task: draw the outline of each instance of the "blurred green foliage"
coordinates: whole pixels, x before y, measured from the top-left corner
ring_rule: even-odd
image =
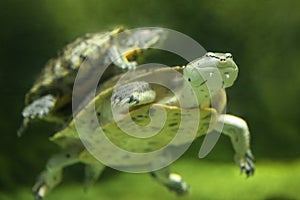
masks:
[[[42,123],[38,123],[32,126],[24,137],[17,138],[16,131],[21,121],[20,115],[23,105],[24,94],[30,87],[47,60],[55,55],[57,51],[73,39],[86,33],[105,30],[121,25],[131,28],[149,26],[160,26],[173,29],[188,35],[196,40],[208,50],[213,51],[232,52],[241,71],[234,87],[228,89],[228,112],[241,116],[248,121],[252,135],[252,148],[258,162],[262,160],[272,160],[278,162],[284,162],[299,159],[300,155],[299,143],[300,139],[300,111],[298,103],[300,95],[300,61],[299,57],[300,33],[300,2],[295,0],[288,1],[272,0],[259,1],[247,0],[242,1],[238,0],[192,0],[188,1],[176,0],[165,1],[151,0],[147,1],[131,0],[124,1],[112,0],[108,1],[100,0],[55,0],[33,1],[12,0],[0,2],[0,21],[1,25],[0,40],[0,85],[1,89],[0,124],[1,135],[0,146],[0,188],[7,189],[13,189],[17,185],[27,186],[33,183],[37,174],[42,168],[48,157],[57,150],[56,146],[48,142],[47,137],[51,132],[53,126]],[[231,161],[231,154],[228,140],[222,138],[207,160],[217,158],[226,161]],[[191,149],[190,155],[195,156],[199,147]]]
[[[181,200],[197,200],[201,199],[206,200],[268,200],[297,200],[300,194],[298,189],[300,180],[300,162],[295,162],[289,163],[289,169],[296,173],[293,174],[286,170],[286,165],[282,163],[266,163],[257,165],[259,171],[254,178],[247,179],[240,176],[235,167],[230,163],[217,163],[199,162],[198,160],[184,159],[173,164],[177,171],[181,171],[185,176],[191,187],[191,194],[176,198],[175,194],[153,182],[148,174],[137,174],[117,173],[118,177],[110,177],[101,178],[100,181],[85,193],[82,186],[77,183],[63,183],[47,197],[47,200],[67,199],[78,200],[110,200],[114,199],[129,200],[135,199],[150,200],[157,199],[172,200],[176,199]],[[21,187],[14,193],[10,195],[0,193],[0,200],[12,200],[16,199],[27,200],[32,200],[32,197],[27,188]],[[198,170],[197,172],[190,170],[192,166],[197,166]]]

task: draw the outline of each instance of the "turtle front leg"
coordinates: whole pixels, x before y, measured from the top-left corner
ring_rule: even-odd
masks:
[[[22,114],[24,118],[32,118],[30,119],[40,118],[40,119],[48,115],[52,109],[53,109],[57,99],[52,95],[50,94],[45,96],[44,96],[32,102],[32,103],[25,107],[22,113]]]
[[[46,168],[41,174],[32,189],[34,196],[36,200],[40,200],[44,198],[44,196],[50,192],[53,188],[61,182],[62,178],[62,171],[64,167],[74,164],[78,162],[79,162],[79,155],[80,151],[79,150],[74,148],[75,149],[68,149],[60,153],[53,156],[48,162],[46,166]]]
[[[137,62],[133,61],[128,61],[128,59],[132,60],[136,60],[136,56],[144,50],[154,46],[166,38],[168,31],[160,28],[151,28],[149,29],[136,29],[129,34],[127,32],[126,37],[119,37],[112,37],[112,45],[109,50],[109,56],[112,62],[117,66],[122,69],[134,70],[137,66]]]
[[[169,168],[165,168],[158,170],[150,173],[153,178],[159,183],[163,185],[169,189],[169,190],[173,191],[178,195],[182,195],[188,193],[189,189],[189,185],[181,178],[181,176],[175,173],[171,173],[169,170]]]
[[[17,133],[19,137],[20,137],[28,125],[30,121],[30,120],[37,119],[41,119],[48,115],[51,112],[55,105],[57,99],[52,95],[50,94],[45,96],[44,96],[34,101],[30,104],[25,107],[22,113],[23,119],[24,117],[22,124]]]
[[[253,175],[255,170],[254,162],[254,158],[251,152],[250,147],[250,133],[246,122],[242,119],[238,117],[231,115],[226,115],[228,114],[224,115],[221,115],[218,120],[218,123],[220,123],[224,125],[222,131],[222,133],[229,136],[231,140],[233,147],[235,151],[235,161],[239,166],[241,170],[241,172],[246,174],[248,176],[246,177]]]
[[[156,92],[152,89],[150,84],[144,81],[137,81],[131,83],[125,84],[115,89],[113,94],[111,98],[111,102],[112,106],[117,107],[131,107],[140,105],[150,103],[154,101],[156,96]]]

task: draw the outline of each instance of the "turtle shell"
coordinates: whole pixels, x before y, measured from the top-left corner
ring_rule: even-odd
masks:
[[[190,133],[196,132],[195,138],[205,134],[213,129],[219,112],[224,108],[226,99],[224,89],[212,98],[217,99],[217,103],[213,109],[209,102],[203,102],[196,107],[181,107],[178,102],[172,103],[168,101],[174,97],[173,91],[180,90],[181,83],[176,82],[177,77],[169,77],[170,71],[175,71],[182,74],[182,67],[163,68],[140,70],[134,71],[135,75],[130,79],[127,78],[119,84],[120,76],[113,77],[101,85],[100,85],[98,93],[85,107],[81,109],[74,119],[62,130],[54,135],[51,140],[57,143],[63,147],[67,147],[71,145],[78,145],[78,147],[83,149],[83,159],[90,158],[89,153],[83,148],[81,140],[85,144],[89,144],[96,147],[95,152],[111,152],[106,155],[111,161],[110,165],[117,165],[124,159],[124,155],[113,153],[109,148],[106,141],[97,136],[104,133],[111,142],[120,148],[130,152],[141,153],[153,152],[162,148],[173,140],[179,130],[185,133],[177,137],[176,141],[171,144],[175,147],[192,141]],[[151,87],[157,94],[154,102],[130,108],[129,112],[123,115],[116,120],[113,115],[111,107],[111,98],[115,88],[128,83],[143,80],[148,80],[153,77],[169,82],[174,79],[173,87],[171,89],[159,84],[150,83]],[[138,165],[146,164],[151,160],[137,160],[134,158],[126,157],[129,163]],[[150,123],[155,118],[160,121],[164,120],[164,124],[158,123]],[[129,135],[126,133],[136,133],[142,137],[137,138]],[[164,119],[161,114],[162,109],[166,115]],[[157,133],[154,136],[148,137],[153,132]],[[180,123],[184,117],[184,123]],[[200,120],[194,118],[198,116]],[[124,128],[127,127],[124,133]]]
[[[75,79],[81,82],[81,96],[87,95],[90,91],[90,87],[98,80],[89,78],[94,74],[94,70],[103,70],[100,82],[100,84],[111,76],[119,74],[123,71],[119,66],[117,68],[112,62],[112,56],[110,51],[112,47],[116,50],[118,54],[125,56],[127,60],[136,59],[136,54],[140,53],[141,48],[147,48],[159,41],[160,41],[165,32],[161,29],[138,30],[140,29],[126,30],[121,28],[117,28],[112,31],[107,32],[88,34],[75,40],[75,41],[67,45],[63,50],[58,53],[57,57],[49,60],[46,65],[41,74],[30,90],[26,95],[25,102],[25,107],[34,101],[48,94],[52,95],[56,98],[56,102],[51,114],[59,118],[59,115],[70,117],[71,113],[72,91]],[[83,64],[84,66],[80,77],[77,76],[79,69]]]
[[[122,29],[115,29],[114,31],[108,32],[91,34],[87,34],[84,36],[77,39],[73,42],[69,44],[62,50],[58,54],[56,58],[52,58],[46,63],[45,67],[39,77],[36,81],[33,86],[27,94],[25,100],[25,104],[27,105],[42,96],[46,94],[52,94],[60,96],[60,102],[57,103],[57,106],[60,107],[71,101],[72,87],[77,73],[79,68],[88,55],[89,59],[98,60],[103,62],[109,48],[112,44],[111,43],[110,38],[122,31]],[[91,52],[97,52],[92,54]]]

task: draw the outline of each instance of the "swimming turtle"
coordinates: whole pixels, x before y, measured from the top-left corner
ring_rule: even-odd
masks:
[[[131,70],[135,68],[137,64],[136,60],[136,56],[141,50],[149,48],[163,39],[166,33],[164,30],[159,28],[137,29],[128,30],[123,28],[117,28],[109,32],[89,33],[82,37],[78,38],[60,51],[56,57],[49,60],[46,64],[41,74],[31,89],[26,95],[25,102],[25,107],[22,113],[23,119],[23,124],[18,131],[18,135],[21,135],[28,123],[35,119],[42,119],[50,121],[54,121],[64,123],[71,115],[71,109],[72,88],[78,71],[83,62],[88,58],[88,62],[84,63],[90,67],[85,67],[85,71],[84,76],[80,77],[82,80],[82,96],[86,95],[89,91],[89,87],[94,82],[90,78],[93,73],[95,64],[101,70],[105,70],[108,65],[107,69],[103,74],[101,81],[103,81],[109,77],[125,70]]]
[[[85,163],[86,185],[94,183],[106,165],[113,167],[123,167],[148,166],[154,179],[172,191],[180,195],[188,192],[189,188],[188,184],[177,174],[170,172],[167,167],[161,168],[151,167],[169,161],[169,156],[185,144],[197,137],[212,131],[219,125],[223,125],[222,133],[230,137],[235,153],[235,160],[242,172],[249,176],[254,175],[254,160],[250,148],[250,135],[247,124],[243,119],[232,115],[222,113],[226,103],[225,88],[232,86],[238,74],[238,69],[230,53],[214,53],[210,52],[182,67],[147,68],[133,71],[134,75],[126,76],[126,74],[113,76],[99,85],[96,95],[82,108],[65,128],[53,135],[52,140],[63,148],[62,152],[50,158],[45,169],[41,174],[33,188],[33,192],[36,199],[41,199],[61,181],[63,168],[80,162]],[[130,154],[124,154],[110,148],[112,143]],[[130,153],[155,153],[142,158],[136,157]],[[101,164],[97,159],[97,154],[101,154],[105,164]],[[162,114],[161,110],[165,110],[165,119]],[[110,143],[105,140],[101,135],[107,137]],[[176,135],[179,130],[185,134]],[[158,133],[151,136],[152,130]],[[160,121],[164,121],[162,128]],[[178,138],[173,141],[174,136]],[[167,146],[171,141],[172,145]],[[196,101],[192,100],[194,96]]]

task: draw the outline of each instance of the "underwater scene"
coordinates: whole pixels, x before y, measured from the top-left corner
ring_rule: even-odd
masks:
[[[1,89],[0,108],[1,129],[0,150],[0,200],[46,200],[63,199],[86,200],[136,199],[147,200],[158,199],[205,200],[300,200],[300,111],[298,103],[300,96],[300,67],[299,53],[300,15],[299,11],[300,2],[272,0],[267,1],[233,0],[223,1],[195,0],[185,1],[91,0],[13,1],[0,1],[2,29],[0,33],[0,85]]]

